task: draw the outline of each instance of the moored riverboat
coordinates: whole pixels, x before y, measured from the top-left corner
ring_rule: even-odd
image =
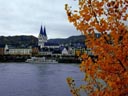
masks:
[[[44,57],[31,57],[31,58],[26,60],[26,63],[36,63],[34,64],[38,63],[42,64],[41,63],[43,64],[48,63],[53,63],[51,64],[55,63],[59,63],[55,60],[53,59],[47,59]]]

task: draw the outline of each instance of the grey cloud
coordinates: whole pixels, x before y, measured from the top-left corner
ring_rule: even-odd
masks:
[[[76,31],[74,27],[68,22],[65,10],[64,9],[64,4],[69,3],[73,3],[69,0],[63,0],[65,1],[57,0],[0,0],[0,5],[1,3],[0,10],[0,35],[31,35],[38,36],[41,24],[46,26],[47,30],[47,35],[48,33],[49,38],[68,37],[72,35],[76,35],[81,33],[76,32],[72,32],[72,31]]]

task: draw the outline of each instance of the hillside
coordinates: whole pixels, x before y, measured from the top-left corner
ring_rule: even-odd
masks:
[[[81,35],[77,36],[72,36],[68,38],[63,39],[57,38],[59,39],[49,39],[48,42],[53,43],[63,44],[70,43],[84,43],[85,39],[85,36]]]
[[[37,46],[38,44],[38,39],[36,37],[32,36],[10,36],[6,37],[4,36],[0,36],[0,45],[3,45],[8,44],[20,47],[31,46]],[[78,36],[72,36],[68,38],[63,39],[59,38],[55,39],[49,39],[48,42],[52,43],[65,44],[69,43],[67,44],[72,43],[84,43],[85,39],[86,38],[82,35]]]
[[[9,37],[0,36],[0,45],[4,45],[7,44],[16,46],[20,47],[31,46],[36,46],[37,44],[38,39],[36,37],[32,36],[7,36]]]

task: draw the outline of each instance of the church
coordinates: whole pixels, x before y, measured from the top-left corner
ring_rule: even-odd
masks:
[[[44,48],[59,48],[59,44],[55,43],[48,42],[48,39],[45,26],[43,27],[41,26],[39,35],[38,36],[38,45],[41,49]]]
[[[38,53],[45,55],[49,55],[53,54],[55,50],[58,50],[60,46],[58,45],[60,44],[48,42],[48,39],[46,30],[45,26],[43,27],[41,26],[39,35],[38,36],[38,45],[40,52]]]

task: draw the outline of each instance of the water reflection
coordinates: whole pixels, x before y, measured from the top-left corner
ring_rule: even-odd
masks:
[[[14,63],[10,63],[4,64],[0,64],[0,96],[71,96],[70,92],[65,80],[67,78],[65,77],[71,76],[77,80],[79,80],[83,78],[83,76],[79,70],[78,65],[74,64],[26,64],[22,63],[18,64]]]

